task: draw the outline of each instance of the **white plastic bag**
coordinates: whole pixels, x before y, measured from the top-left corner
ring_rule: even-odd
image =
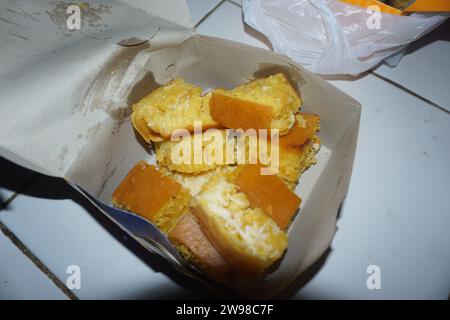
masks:
[[[397,54],[402,55],[407,45],[432,30],[446,19],[448,15],[424,15],[414,14],[410,16],[403,16],[381,13],[365,8],[350,5],[334,0],[243,0],[244,21],[255,29],[267,36],[276,52],[284,54],[311,71],[320,74],[346,74],[357,75],[374,67],[387,58]],[[397,55],[396,59],[390,59],[396,63],[400,60]],[[379,25],[376,25],[376,20],[379,16]]]

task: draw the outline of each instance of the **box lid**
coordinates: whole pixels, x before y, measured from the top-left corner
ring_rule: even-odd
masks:
[[[84,114],[83,118],[75,119],[73,115],[79,106],[80,98],[85,95],[97,75],[112,55],[116,55],[115,63],[119,64],[137,53],[133,46],[140,44],[154,48],[179,43],[195,34],[185,0],[120,0],[88,0],[75,5],[70,1],[24,0],[22,1],[0,1],[0,95],[3,99],[0,111],[0,154],[12,161],[39,172],[62,177],[70,164],[86,142],[82,137],[94,133],[106,115],[95,113]],[[74,131],[79,137],[69,138]],[[81,122],[83,127],[75,129]]]

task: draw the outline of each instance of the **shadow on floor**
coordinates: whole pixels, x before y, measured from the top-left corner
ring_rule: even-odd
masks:
[[[37,177],[37,173],[17,165],[1,157],[0,158],[0,188],[5,189],[3,192],[0,192],[0,210],[8,206],[8,201],[11,196],[9,193],[19,192],[31,181]]]
[[[410,54],[434,42],[439,41],[445,41],[450,42],[450,21],[448,18],[445,22],[429,33],[416,41],[410,44],[405,54]]]
[[[276,299],[290,299],[295,295],[295,299],[311,299],[312,297],[304,296],[299,291],[315,277],[325,264],[327,260],[332,252],[332,248],[330,246],[321,256],[321,257],[308,268],[303,272],[288,286],[274,297]],[[337,221],[341,218],[343,210],[344,200],[339,207],[336,219]],[[313,297],[313,299],[319,298],[321,297]]]
[[[299,294],[299,290],[312,280],[321,269],[324,265],[333,249],[328,248],[322,256],[312,265],[308,268],[294,280],[291,284],[273,298],[278,299],[289,299],[296,295],[296,299],[310,299],[310,297],[302,296],[301,291]]]

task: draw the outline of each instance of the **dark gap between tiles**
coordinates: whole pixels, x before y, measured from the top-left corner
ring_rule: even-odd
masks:
[[[374,75],[376,77],[392,85],[408,94],[413,96],[426,103],[433,107],[434,107],[450,115],[450,111],[447,110],[443,107],[420,95],[409,89],[398,83],[379,74],[373,71],[369,72]]]
[[[406,55],[413,53],[418,50],[436,41],[443,41],[450,42],[450,20],[448,19],[427,34],[408,45],[405,54]]]
[[[446,20],[446,21],[424,36],[408,45],[406,50],[405,55],[411,54],[432,43],[438,41],[443,41],[450,42],[450,20]],[[450,115],[450,111],[441,106],[427,98],[390,79],[383,76],[375,71],[371,71],[372,74],[380,79],[385,81],[403,91],[407,93],[442,111]]]
[[[78,300],[78,297],[69,289],[65,285],[31,250],[4,224],[0,220],[0,231],[21,251],[32,263],[52,281],[58,289],[59,288],[70,300]]]
[[[209,11],[195,24],[195,28],[196,28],[205,20],[219,7],[221,6],[221,4],[225,2],[225,0],[221,0],[220,2]]]
[[[241,8],[243,7],[241,5],[230,0],[225,0],[228,2],[232,4]]]
[[[252,37],[262,42],[268,47],[270,51],[274,51],[271,43],[267,37],[267,36],[255,29],[254,29],[248,25],[244,22],[243,13],[241,10],[241,17],[244,27],[244,32],[251,36]],[[195,26],[196,28],[211,15],[224,2],[232,4],[236,6],[241,9],[242,9],[241,5],[238,4],[230,0],[222,0],[219,4],[204,16]]]

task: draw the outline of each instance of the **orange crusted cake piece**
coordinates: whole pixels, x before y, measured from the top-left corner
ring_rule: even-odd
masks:
[[[213,92],[210,101],[210,108],[211,116],[218,122],[225,127],[247,130],[248,129],[270,129],[273,112],[273,108],[270,106],[254,102],[241,99],[216,92]]]
[[[209,109],[208,96],[201,96],[202,89],[181,79],[175,79],[150,93],[132,106],[133,113],[131,117],[133,125],[138,132],[147,142],[152,141],[161,141],[170,139],[172,134],[184,129],[192,132],[194,128],[194,121],[202,121],[203,129],[218,127],[218,123],[212,119]]]
[[[157,170],[155,166],[147,164],[145,161],[139,161],[131,170],[116,189],[113,194],[112,201],[114,205],[137,214],[153,222],[158,228],[164,232],[168,232],[176,223],[179,217],[188,210],[191,197],[188,191],[183,188],[178,182],[168,176],[164,176]]]
[[[233,272],[230,266],[206,237],[195,218],[190,214],[184,214],[179,220],[175,226],[168,232],[169,238],[176,247],[179,252],[183,255],[185,259],[195,264],[203,270],[213,278],[219,281],[229,280],[232,276]]]
[[[291,85],[283,73],[277,73],[266,78],[256,79],[230,90],[217,89],[213,91],[213,95],[209,103],[210,111],[213,119],[225,127],[237,129],[278,129],[281,136],[287,134],[295,122],[295,115],[298,114],[302,102],[298,93]]]
[[[301,199],[287,187],[285,183],[276,175],[262,175],[261,170],[262,166],[258,165],[245,165],[238,169],[238,173],[234,183],[238,186],[239,190],[247,196],[252,207],[260,208],[277,223],[281,229],[286,229],[289,225],[292,219],[300,205]]]
[[[194,199],[192,205],[192,212],[199,222],[206,236],[237,273],[251,277],[259,277],[263,275],[266,269],[282,256],[287,246],[287,235],[269,215],[265,214],[261,208],[252,206],[246,194],[240,191],[238,186],[231,181],[226,175],[216,175],[203,186],[202,190]]]
[[[302,200],[293,190],[304,171],[317,162],[316,156],[320,148],[320,140],[317,133],[320,129],[320,119],[318,115],[299,112],[302,103],[297,84],[291,84],[283,73],[277,73],[270,76],[253,80],[229,90],[215,89],[203,95],[200,87],[186,82],[182,79],[176,79],[158,88],[133,105],[131,119],[134,128],[145,140],[153,145],[157,165],[151,165],[143,161],[137,162],[117,187],[112,196],[113,205],[137,214],[156,225],[167,237],[184,259],[215,280],[225,284],[233,285],[245,279],[261,280],[268,272],[273,272],[288,248],[288,229],[299,209]]]
[[[309,167],[317,162],[316,155],[320,148],[320,140],[316,133],[320,128],[320,119],[318,115],[301,113],[301,116],[288,134],[279,138],[279,167],[278,176],[288,185],[291,190],[294,189],[302,173],[308,169]]]

